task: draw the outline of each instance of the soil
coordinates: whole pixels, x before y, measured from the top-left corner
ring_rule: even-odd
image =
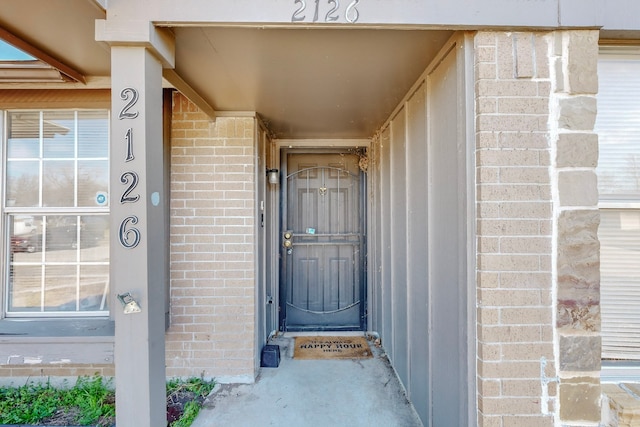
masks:
[[[180,418],[184,412],[185,406],[188,403],[194,401],[202,405],[205,398],[193,392],[184,390],[179,390],[172,393],[167,397],[167,425],[169,425]]]
[[[73,426],[78,424],[76,420],[80,412],[77,408],[73,408],[67,411],[63,410],[59,410],[52,416],[41,421],[39,425],[44,426]],[[96,425],[102,427],[110,427],[115,425],[115,417],[101,417]]]

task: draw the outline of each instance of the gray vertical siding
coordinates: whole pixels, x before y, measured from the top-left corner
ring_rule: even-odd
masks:
[[[381,241],[382,251],[381,256],[382,262],[381,266],[382,276],[382,281],[378,285],[382,290],[382,317],[381,321],[382,327],[380,332],[383,344],[390,358],[394,357],[393,348],[393,335],[392,330],[393,318],[391,314],[392,301],[391,294],[391,249],[392,223],[390,214],[391,202],[391,186],[390,143],[390,129],[388,128],[382,132],[380,141],[381,147],[380,171],[381,193],[381,211],[382,237]]]
[[[367,287],[368,305],[370,312],[368,319],[368,330],[382,333],[383,293],[383,289],[381,285],[383,276],[382,267],[382,233],[383,228],[381,204],[382,192],[382,182],[380,178],[380,173],[381,165],[379,161],[380,157],[381,147],[373,143],[369,149],[369,158],[373,160],[369,162],[368,176],[369,180],[368,198],[370,201],[368,215],[369,227],[367,235],[368,264],[367,281]]]
[[[427,190],[428,174],[427,116],[426,103],[426,86],[424,82],[409,99],[406,105],[407,115],[407,257],[408,327],[409,345],[408,350],[410,378],[406,386],[410,400],[411,398],[417,411],[424,420],[429,412],[430,391],[429,386],[429,366],[428,362],[429,346],[429,337],[428,264],[428,194]]]
[[[381,244],[369,249],[379,251],[373,257],[380,265],[382,275],[371,277],[373,289],[380,289],[381,307],[373,313],[382,318],[373,320],[372,324],[380,325],[384,346],[419,415],[426,426],[466,425],[468,420],[469,375],[467,283],[467,188],[464,102],[461,82],[463,66],[461,49],[452,48],[441,54],[436,64],[424,75],[397,110],[380,136],[379,171],[374,180],[380,182],[380,198],[374,200],[374,212],[379,213]]]
[[[466,238],[464,234],[464,206],[459,203],[464,193],[464,169],[461,164],[466,153],[458,147],[458,92],[456,52],[452,50],[429,78],[429,97],[430,127],[429,138],[431,163],[430,168],[429,203],[429,253],[432,320],[430,338],[432,344],[430,353],[432,386],[434,391],[432,395],[432,425],[463,425],[467,415],[460,410],[460,402],[467,397],[461,386],[466,380],[466,343],[460,338],[465,335],[466,323],[465,275],[460,274],[465,262]]]
[[[392,228],[391,233],[391,286],[393,326],[392,328],[394,353],[393,364],[401,380],[405,384],[409,382],[408,359],[407,283],[407,210],[406,139],[406,111],[404,107],[391,122],[390,160],[391,166],[391,216],[389,224]]]

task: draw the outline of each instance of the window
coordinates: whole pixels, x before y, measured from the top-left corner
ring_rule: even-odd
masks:
[[[43,111],[13,111],[5,113],[4,176],[4,193],[3,220],[6,258],[4,306],[6,317],[99,316],[108,315],[109,285],[109,208],[108,204],[109,166],[108,162],[109,114],[107,110],[47,110]]]
[[[602,326],[602,356],[604,360],[621,360],[629,362],[640,360],[640,49],[627,50],[610,48],[602,51],[598,67],[599,81],[597,130],[599,136],[599,164],[597,170],[599,183],[601,222],[599,229],[599,237],[601,245],[601,304]]]

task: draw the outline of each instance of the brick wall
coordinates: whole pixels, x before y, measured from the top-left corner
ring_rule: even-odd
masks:
[[[553,231],[551,194],[552,190],[549,170],[551,153],[548,126],[550,86],[548,58],[548,35],[540,33],[518,33],[478,32],[475,38],[476,101],[478,278],[478,417],[480,427],[552,426],[556,393],[555,383],[544,384],[540,369],[545,360],[544,376],[555,377],[552,284],[552,237]]]
[[[167,334],[166,347],[167,376],[197,376],[214,377],[219,381],[252,381],[254,377],[254,295],[255,289],[254,252],[255,151],[254,147],[255,119],[250,117],[220,117],[214,122],[180,94],[175,93],[172,125],[171,220],[171,326]]]
[[[596,111],[598,31],[557,31],[552,33],[510,32],[480,32],[475,36],[478,253],[478,391],[479,425],[500,427],[568,425],[598,425],[600,414],[599,262],[597,192],[594,168],[597,162],[597,136],[593,132]]]
[[[67,377],[90,376],[98,375],[108,377],[113,377],[115,373],[113,364],[103,365],[70,365],[66,364],[36,365],[5,365],[0,367],[0,384],[9,384],[22,385],[28,379],[36,381],[50,377]]]

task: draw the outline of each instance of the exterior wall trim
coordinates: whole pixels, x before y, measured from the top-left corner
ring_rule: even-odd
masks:
[[[480,28],[485,27],[509,29],[515,28],[548,29],[564,27],[589,28],[603,27],[607,30],[631,29],[633,24],[629,24],[628,16],[637,16],[640,12],[640,6],[626,0],[547,0],[533,1],[487,0],[480,2],[468,0],[454,0],[444,3],[437,0],[427,0],[419,2],[408,0],[390,0],[375,3],[361,2],[343,2],[336,22],[312,22],[313,12],[310,4],[302,11],[299,2],[249,0],[235,3],[212,3],[206,0],[183,0],[179,8],[170,0],[156,0],[154,7],[134,6],[142,0],[112,1],[108,9],[113,16],[124,16],[132,22],[153,22],[159,26],[196,25],[212,25],[216,24],[291,27],[306,25],[318,28],[336,26],[364,27],[395,26],[431,28]],[[294,23],[294,16],[302,21]],[[617,6],[610,5],[615,2]]]
[[[466,148],[466,187],[467,267],[467,322],[468,394],[468,426],[478,425],[477,357],[478,353],[477,326],[477,306],[478,302],[477,289],[477,238],[476,173],[475,136],[476,132],[475,119],[475,83],[473,34],[468,32],[460,35],[461,59],[463,74],[459,80],[465,84],[460,91],[464,99],[463,112],[465,119],[465,127],[461,131],[465,133]]]

